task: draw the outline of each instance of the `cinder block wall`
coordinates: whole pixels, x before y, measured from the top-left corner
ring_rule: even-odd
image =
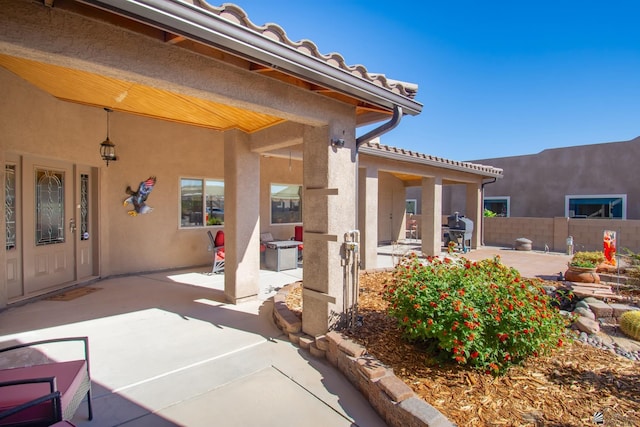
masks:
[[[513,247],[517,238],[523,237],[531,240],[533,249],[544,250],[546,244],[552,252],[566,252],[566,238],[572,235],[574,243],[574,251],[583,251],[600,250],[603,246],[603,234],[605,230],[617,231],[617,249],[622,254],[625,247],[636,253],[640,252],[640,220],[573,219],[563,218],[496,217],[492,218],[484,218],[484,245]]]

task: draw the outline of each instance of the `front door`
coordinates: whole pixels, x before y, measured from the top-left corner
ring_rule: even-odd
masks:
[[[7,244],[7,280],[9,301],[26,298],[61,288],[93,274],[94,269],[92,225],[92,209],[89,203],[92,191],[91,168],[82,168],[66,162],[25,156],[8,163],[6,170],[14,172],[13,182],[9,182],[14,188],[14,200],[21,202],[12,206],[13,228],[11,245]]]

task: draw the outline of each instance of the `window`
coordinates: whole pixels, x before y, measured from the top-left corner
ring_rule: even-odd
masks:
[[[16,249],[16,214],[17,210],[16,197],[16,166],[7,164],[5,167],[5,215],[6,237],[6,250]]]
[[[301,197],[302,188],[300,185],[278,184],[271,184],[271,224],[277,224],[302,223]]]
[[[497,196],[495,197],[484,197],[484,209],[492,212],[499,217],[510,217],[510,196]]]
[[[406,214],[416,214],[417,212],[417,200],[415,199],[406,199]]]
[[[595,218],[618,219],[626,219],[626,194],[619,195],[573,195],[565,196],[565,216],[572,218]]]
[[[181,207],[181,227],[196,227],[224,225],[224,180],[182,178],[180,183]]]

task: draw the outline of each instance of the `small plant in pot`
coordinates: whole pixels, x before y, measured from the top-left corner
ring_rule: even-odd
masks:
[[[600,283],[600,278],[596,271],[597,267],[605,260],[604,254],[599,251],[584,251],[575,253],[568,266],[569,267],[565,274],[565,279],[569,281],[589,283]]]

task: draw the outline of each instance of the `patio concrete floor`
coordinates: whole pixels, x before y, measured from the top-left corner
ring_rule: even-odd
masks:
[[[302,268],[278,272],[261,270],[258,300],[234,305],[223,303],[223,275],[206,275],[207,267],[200,270],[176,271],[113,278],[86,285],[97,290],[70,301],[41,300],[0,311],[0,342],[4,347],[14,343],[64,336],[89,336],[90,342],[94,420],[88,422],[86,403],[81,405],[72,422],[78,426],[292,426],[382,426],[386,425],[367,401],[333,366],[290,343],[273,322],[271,297],[280,287],[302,279]],[[500,254],[505,264],[539,275],[552,275],[564,270],[569,256],[484,247],[464,254],[472,260]],[[379,267],[390,267],[400,254],[419,247],[419,241],[381,247],[378,255]],[[66,348],[45,348],[48,357],[61,358],[70,355]]]

